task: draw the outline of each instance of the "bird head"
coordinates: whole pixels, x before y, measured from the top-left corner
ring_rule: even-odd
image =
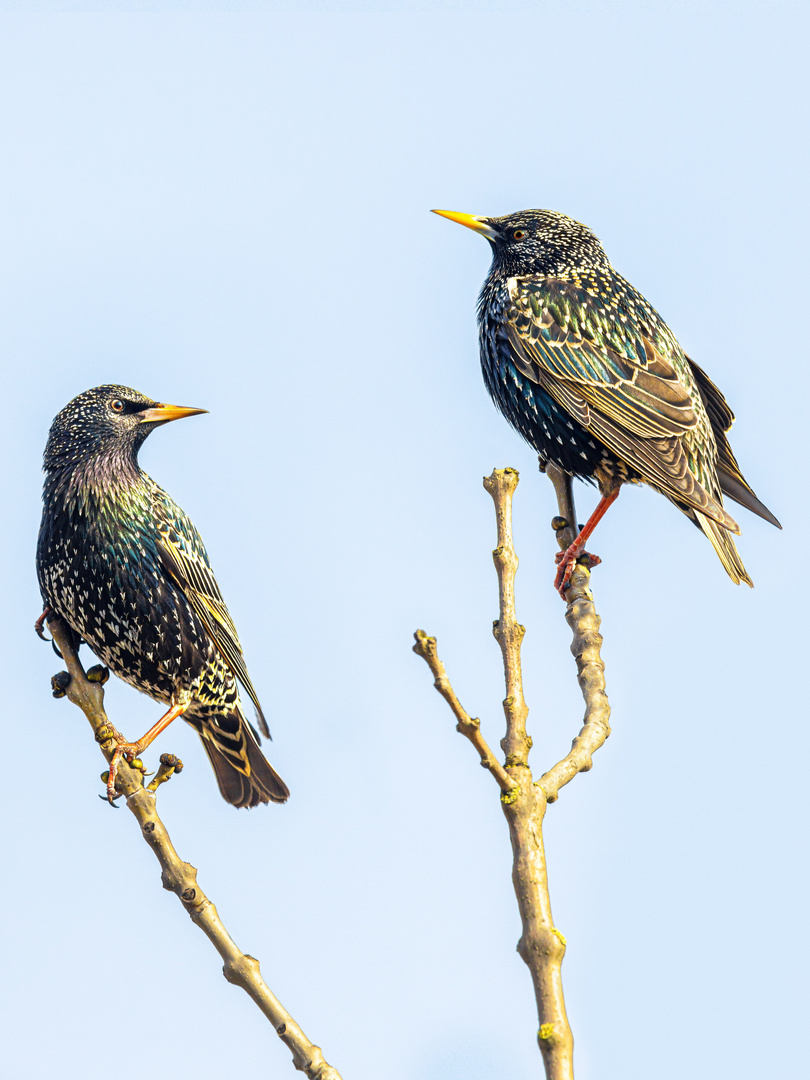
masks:
[[[499,271],[508,276],[535,274],[554,276],[577,270],[596,269],[609,269],[610,265],[601,243],[588,227],[573,219],[555,211],[534,209],[498,217],[482,217],[458,212],[437,210],[433,212],[474,230],[488,239],[493,249],[493,271]]]
[[[139,447],[155,427],[183,417],[206,412],[201,409],[176,406],[159,403],[128,387],[117,385],[104,385],[87,391],[74,398],[55,418],[51,427],[44,457],[44,468],[49,471],[91,460],[135,461]]]

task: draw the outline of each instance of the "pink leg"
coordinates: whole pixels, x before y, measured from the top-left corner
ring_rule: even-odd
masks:
[[[46,605],[42,613],[35,623],[35,631],[40,638],[45,641],[50,640],[45,637],[43,630],[45,621],[47,619],[48,615],[52,613],[52,609]]]
[[[172,706],[142,738],[134,743],[121,742],[116,748],[110,761],[109,774],[107,785],[107,799],[112,803],[117,794],[115,788],[116,777],[119,763],[123,756],[130,762],[138,757],[153,742],[155,738],[171,724],[173,720],[180,716],[188,709],[190,702],[185,704]]]
[[[581,531],[566,551],[558,553],[555,558],[558,566],[554,584],[563,599],[566,599],[565,593],[569,585],[571,576],[577,559],[583,555],[588,555],[592,565],[598,565],[600,561],[599,557],[588,553],[584,550],[586,542],[609,507],[617,497],[621,489],[617,488],[607,496],[602,497],[599,503]]]

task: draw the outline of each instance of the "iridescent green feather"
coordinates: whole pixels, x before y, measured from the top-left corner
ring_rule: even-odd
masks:
[[[608,294],[596,276],[577,275],[577,279],[511,278],[509,282],[510,308],[505,312],[518,370],[541,385],[564,407],[585,420],[585,424],[642,479],[687,508],[696,510],[736,533],[739,527],[723,508],[715,466],[717,451],[707,411],[684,353],[657,313],[622,279],[624,303],[619,304],[616,291]]]

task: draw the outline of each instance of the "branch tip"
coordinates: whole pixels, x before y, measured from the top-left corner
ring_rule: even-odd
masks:
[[[424,659],[434,677],[433,686],[449,705],[457,721],[456,730],[467,738],[478,751],[481,765],[491,773],[503,791],[511,789],[512,782],[503,767],[498,762],[480,731],[480,719],[471,717],[462,706],[454,691],[443,664],[438,655],[436,637],[429,637],[423,630],[418,630],[414,635],[416,642],[412,650]]]
[[[147,786],[147,790],[154,793],[161,784],[166,782],[171,779],[173,775],[178,774],[183,770],[183,763],[179,758],[172,754],[162,754],[160,760],[160,765],[157,772],[151,781]]]

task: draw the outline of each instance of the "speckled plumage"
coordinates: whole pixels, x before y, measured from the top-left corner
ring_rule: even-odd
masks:
[[[223,797],[239,807],[286,799],[289,791],[261,753],[256,732],[246,719],[239,698],[237,678],[252,698],[263,734],[270,735],[245,665],[238,637],[214,577],[202,539],[186,514],[138,465],[137,451],[157,423],[140,419],[150,410],[167,408],[124,386],[97,387],[75,398],[53,421],[45,453],[44,507],[37,552],[38,575],[44,603],[64,619],[116,675],[165,705],[188,703],[184,718],[198,731],[216,774]]]
[[[723,493],[778,526],[776,519],[754,494],[742,476],[726,436],[734,417],[722,394],[695,363],[688,358],[668,326],[647,300],[613,269],[598,239],[586,226],[554,211],[533,210],[490,218],[438,211],[488,237],[494,258],[480,296],[478,308],[481,364],[486,385],[498,408],[543,459],[580,478],[597,482],[603,495],[610,495],[624,482],[645,482],[666,496],[707,535],[733,581],[752,584],[729,534],[740,530],[723,506]]]

